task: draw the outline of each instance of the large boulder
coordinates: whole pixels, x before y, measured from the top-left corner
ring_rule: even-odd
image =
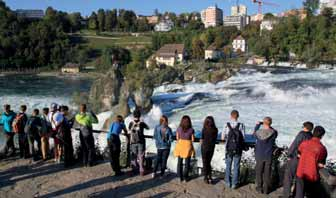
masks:
[[[96,111],[108,111],[112,109],[113,107],[119,103],[121,88],[124,82],[124,78],[120,71],[116,69],[113,69],[109,71],[104,75],[103,75],[95,81],[91,87],[89,100],[93,107]]]

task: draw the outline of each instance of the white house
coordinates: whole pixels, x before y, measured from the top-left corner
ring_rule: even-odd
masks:
[[[156,64],[160,66],[161,65],[174,66],[179,63],[183,62],[185,60],[186,52],[184,46],[184,44],[166,44],[160,48],[152,58],[153,59],[155,60]]]
[[[217,48],[215,45],[216,44],[213,44],[209,46],[205,51],[205,60],[217,60],[221,58],[222,56],[223,58],[223,52],[222,50]]]
[[[155,25],[154,30],[157,32],[167,32],[171,30],[174,26],[174,25],[173,21],[172,21],[168,19],[169,20],[166,20],[162,21]]]
[[[260,25],[260,29],[261,31],[266,30],[270,31],[273,30],[273,26],[278,22],[275,20],[263,20]]]
[[[245,39],[240,35],[234,39],[232,45],[234,53],[235,52],[246,52],[247,50],[247,44]]]

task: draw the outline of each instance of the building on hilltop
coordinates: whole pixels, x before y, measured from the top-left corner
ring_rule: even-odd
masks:
[[[157,32],[167,32],[171,30],[172,30],[172,29],[174,26],[173,20],[172,22],[170,19],[166,19],[168,20],[164,20],[155,25],[154,30]]]
[[[224,53],[223,55],[223,49],[217,48],[215,44],[216,43],[211,44],[205,51],[205,60],[217,60],[223,57]]]
[[[205,28],[211,27],[215,27],[223,24],[223,13],[222,9],[221,9],[216,6],[212,6],[214,7],[209,7],[206,9],[201,11],[201,17],[203,24],[204,22]]]
[[[234,52],[246,52],[247,50],[247,43],[245,39],[240,35],[238,36],[234,39],[232,43],[232,47]]]
[[[266,20],[263,20],[260,25],[260,29],[261,31],[266,30],[270,31],[273,30],[274,25],[278,23],[278,21],[274,19],[270,19]]]
[[[76,74],[80,72],[81,72],[82,68],[80,64],[72,63],[66,63],[66,65],[65,66],[61,68],[61,72],[63,73]]]
[[[45,15],[44,11],[42,10],[28,10],[22,9],[18,9],[14,12],[18,15],[16,16],[29,19],[42,19]]]
[[[256,15],[251,15],[250,20],[252,22],[259,22],[263,20],[264,16],[263,14],[254,14]]]
[[[140,19],[146,19],[148,23],[148,24],[153,25],[157,24],[159,21],[159,16],[154,15],[150,16],[148,16],[138,15],[137,18]]]
[[[238,5],[236,6],[232,6],[231,9],[231,16],[247,16],[247,7],[244,5]]]
[[[308,13],[306,9],[303,8],[299,9],[294,9],[283,12],[277,15],[280,17],[285,17],[296,16],[301,20],[305,19],[307,17]]]
[[[237,27],[238,30],[240,30],[244,28],[247,24],[248,17],[246,16],[225,16],[223,20],[223,26],[232,26]]]
[[[155,60],[156,64],[157,65],[162,66],[160,65],[174,66],[177,64],[181,63],[185,60],[186,54],[185,47],[184,49],[184,44],[167,44],[163,46],[150,58],[153,60]],[[147,67],[149,66],[147,63]]]
[[[237,27],[238,30],[240,30],[250,23],[250,18],[251,17],[247,16],[247,7],[244,5],[240,5],[236,6],[232,6],[231,9],[231,16],[225,16],[223,19],[223,25],[226,26],[232,26]]]

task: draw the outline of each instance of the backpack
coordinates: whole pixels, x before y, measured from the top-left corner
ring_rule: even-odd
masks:
[[[135,144],[140,142],[140,123],[142,122],[135,123],[137,122],[133,122],[130,132],[130,142],[131,144]]]
[[[227,123],[227,126],[229,129],[228,137],[226,147],[226,151],[227,153],[232,155],[237,154],[241,154],[244,149],[245,146],[243,134],[239,129],[241,123],[238,123],[235,128],[231,128],[233,127],[229,124],[231,123]]]
[[[31,133],[32,125],[32,121],[33,120],[29,119],[24,128],[25,135],[26,134],[30,134]]]
[[[13,121],[12,125],[13,131],[13,132],[18,133],[24,130],[23,125],[23,118],[25,114],[23,113],[19,113],[21,114],[16,115],[14,120]]]

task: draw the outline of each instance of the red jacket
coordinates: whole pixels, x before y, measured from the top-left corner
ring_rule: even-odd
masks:
[[[319,180],[318,167],[318,163],[323,163],[324,165],[327,156],[327,152],[326,148],[322,145],[319,138],[313,137],[312,139],[304,141],[301,143],[298,149],[300,156],[296,175],[300,178],[309,181],[314,182]]]

